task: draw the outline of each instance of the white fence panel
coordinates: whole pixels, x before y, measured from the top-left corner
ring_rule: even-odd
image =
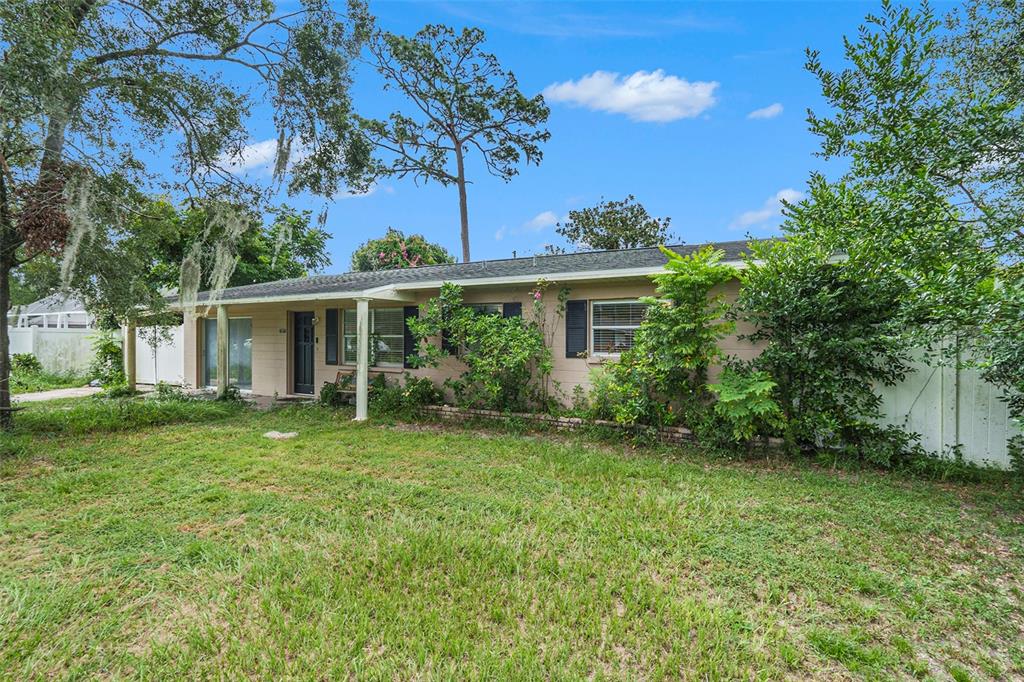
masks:
[[[34,353],[34,340],[35,334],[33,328],[9,328],[10,348],[10,355],[28,353]]]
[[[62,328],[48,328],[29,327],[27,328],[9,328],[11,343],[11,353],[33,353],[47,371],[62,373],[85,373],[93,357],[92,338],[95,332],[90,329]]]
[[[155,348],[150,342],[144,338],[143,328],[139,329],[136,336],[136,382],[143,384],[154,384],[161,382],[176,385],[181,385],[183,381],[184,370],[183,359],[183,350],[184,326],[178,326],[170,329],[170,339],[160,339]]]
[[[883,387],[880,392],[883,399],[883,417],[886,422],[920,434],[922,446],[928,450],[942,454],[959,444],[966,460],[984,465],[1008,468],[1010,464],[1006,446],[1008,439],[1019,433],[1019,428],[1010,417],[1000,390],[981,379],[978,370],[928,366],[923,363],[915,363],[914,370],[903,383],[893,387]]]

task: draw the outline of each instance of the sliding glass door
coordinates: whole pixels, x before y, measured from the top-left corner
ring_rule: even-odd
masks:
[[[215,387],[217,383],[217,325],[215,319],[204,319],[203,334],[203,384],[207,387]]]
[[[252,322],[250,318],[235,318],[229,320],[228,337],[229,356],[228,373],[228,383],[241,389],[250,390],[252,386]],[[215,319],[205,319],[203,331],[203,383],[210,388],[217,385],[217,325]]]
[[[234,385],[241,389],[252,390],[252,318],[229,319],[229,370],[228,379],[229,385]]]

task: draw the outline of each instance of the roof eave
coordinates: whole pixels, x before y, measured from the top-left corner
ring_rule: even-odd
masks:
[[[556,283],[565,282],[594,281],[648,277],[664,271],[664,265],[635,268],[596,271],[541,273],[496,277],[435,280],[384,285],[360,290],[334,291],[304,294],[282,295],[271,295],[229,299],[219,299],[197,302],[197,306],[240,305],[365,298],[376,300],[410,302],[414,300],[404,292],[438,289],[447,282],[464,287],[472,287],[517,284],[534,284],[541,279]],[[731,260],[723,263],[740,270],[748,266],[746,260]],[[184,310],[180,303],[172,304],[173,309]]]

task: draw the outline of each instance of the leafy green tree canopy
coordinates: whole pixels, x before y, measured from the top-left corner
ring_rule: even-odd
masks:
[[[652,217],[633,195],[628,195],[624,200],[602,200],[595,206],[569,212],[569,220],[556,226],[556,231],[578,248],[589,250],[614,250],[663,245],[675,238],[669,231],[671,219]]]
[[[245,216],[248,223],[235,248],[237,263],[226,286],[237,286],[305,276],[324,269],[331,263],[326,244],[330,234],[312,223],[310,211],[296,211],[285,205],[271,210],[269,223],[254,213]],[[155,235],[151,272],[159,285],[166,288],[176,287],[179,281],[182,262],[199,240],[205,240],[210,248],[198,249],[206,259],[212,260],[215,255],[214,245],[223,239],[223,225],[210,225],[210,216],[200,207],[177,209],[169,202],[158,200],[151,203],[129,226],[135,240],[144,235]],[[211,261],[203,268],[202,288],[211,288],[213,265]]]
[[[356,249],[352,256],[351,267],[353,271],[385,270],[451,263],[455,262],[454,258],[443,246],[429,242],[422,234],[405,235],[402,231],[389,227],[384,237],[369,240]]]
[[[278,135],[275,178],[291,189],[331,195],[342,186],[365,187],[371,147],[355,127],[349,95],[350,67],[370,30],[363,6],[353,1],[346,16],[339,15],[326,0],[307,0],[283,13],[269,0],[68,1],[7,0],[0,7],[0,412],[4,424],[9,422],[7,314],[11,271],[41,253],[61,256],[63,281],[91,282],[90,277],[120,278],[122,285],[105,287],[122,295],[111,305],[129,317],[163,301],[126,262],[111,270],[107,261],[93,262],[78,249],[87,242],[117,244],[117,230],[155,193],[200,203],[230,229],[216,251],[216,285],[226,285],[237,257],[235,246],[246,222],[237,217],[238,206],[263,207],[271,190],[238,174],[236,160],[249,143],[248,119],[255,107],[268,107]],[[182,271],[182,290],[194,292],[201,280],[198,254],[190,254]],[[171,159],[172,172],[160,173],[153,165],[153,159]]]
[[[428,25],[411,38],[380,31],[369,44],[380,72],[385,77],[385,89],[395,88],[413,103],[413,113],[394,112],[387,121],[363,119],[362,124],[368,139],[390,156],[388,163],[377,168],[382,173],[426,182],[433,181],[458,187],[463,261],[470,261],[470,250],[466,161],[467,154],[478,154],[490,173],[508,182],[517,174],[520,162],[539,164],[542,158],[541,144],[549,139],[550,133],[543,127],[550,113],[540,94],[530,98],[521,92],[513,72],[504,70],[494,55],[483,52],[484,32],[477,28],[464,28],[460,33],[444,25]]]
[[[848,174],[827,191],[833,203],[855,196],[859,209],[832,229],[836,247],[864,263],[872,260],[876,271],[897,272],[909,286],[898,302],[909,331],[923,332],[924,341],[943,345],[952,360],[972,359],[983,368],[988,379],[1010,390],[1024,390],[1024,364],[1016,362],[1024,271],[1024,40],[1024,4],[997,0],[971,0],[949,14],[944,25],[929,6],[901,8],[886,0],[879,13],[868,16],[858,35],[844,44],[849,67],[839,72],[824,69],[816,51],[808,51],[808,68],[819,80],[831,112],[809,115],[811,130],[822,138],[821,155],[849,160]],[[803,221],[802,234],[821,232],[821,228]],[[824,197],[829,184],[817,178],[818,197]]]

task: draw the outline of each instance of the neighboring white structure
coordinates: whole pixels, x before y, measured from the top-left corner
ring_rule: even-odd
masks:
[[[61,329],[95,329],[95,319],[86,312],[84,304],[76,298],[62,293],[56,293],[32,303],[22,306],[16,306],[11,312],[9,316],[11,326],[17,328],[35,327]]]
[[[24,306],[17,307],[11,311],[9,332],[12,354],[32,353],[47,371],[58,373],[86,373],[94,355],[95,319],[86,312],[81,301],[73,297],[58,293]],[[183,328],[179,326],[168,329],[166,334],[145,333],[146,328],[139,328],[136,340],[136,371],[137,383],[148,384],[163,382],[181,385],[183,376]]]
[[[38,359],[45,370],[56,373],[85,373],[93,357],[92,340],[95,331],[87,328],[48,328],[37,326],[9,327],[11,354],[30,353]]]

